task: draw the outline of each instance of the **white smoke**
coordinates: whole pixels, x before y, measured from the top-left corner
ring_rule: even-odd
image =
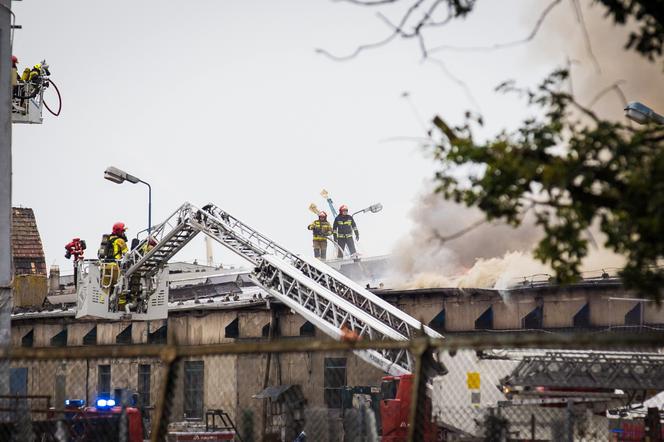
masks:
[[[522,226],[516,228],[500,223],[486,223],[455,239],[443,240],[482,219],[484,215],[477,209],[469,208],[445,200],[427,186],[410,213],[413,223],[412,231],[398,242],[393,253],[391,277],[387,281],[388,287],[405,289],[441,287],[506,289],[526,279],[545,280],[554,273],[551,267],[534,258],[531,252],[542,236],[540,229],[534,225],[534,220],[530,217],[525,218]],[[599,276],[603,270],[613,273],[624,264],[624,258],[603,248],[603,236],[594,229],[592,235],[590,250],[581,270],[589,273],[582,276]]]

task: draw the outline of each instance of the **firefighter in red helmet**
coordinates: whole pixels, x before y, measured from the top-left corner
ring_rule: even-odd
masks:
[[[314,257],[324,260],[326,259],[327,239],[332,234],[332,228],[330,224],[327,220],[327,213],[321,210],[318,215],[318,220],[313,221],[308,227],[308,229],[313,231],[313,241]]]
[[[355,222],[352,216],[348,214],[348,208],[345,204],[339,207],[339,213],[334,221],[333,227],[334,239],[340,246],[337,257],[342,259],[345,248],[348,247],[349,253],[353,256],[356,252],[355,245],[353,239],[353,233],[355,237],[355,240],[359,241],[359,231]]]

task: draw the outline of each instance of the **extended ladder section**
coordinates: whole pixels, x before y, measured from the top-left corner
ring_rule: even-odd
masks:
[[[210,204],[199,209],[186,202],[151,233],[157,243],[153,248],[146,247],[147,239],[143,240],[123,261],[125,285],[136,275],[146,278],[156,274],[170,258],[189,242],[198,232],[202,232],[250,262],[254,267],[252,279],[272,295],[309,321],[326,334],[336,339],[342,339],[345,333],[351,333],[359,338],[406,340],[422,333],[439,339],[441,335],[336,271],[316,260],[296,255],[218,207]],[[408,352],[401,350],[370,351],[358,351],[359,356],[395,376],[413,371],[414,362]]]

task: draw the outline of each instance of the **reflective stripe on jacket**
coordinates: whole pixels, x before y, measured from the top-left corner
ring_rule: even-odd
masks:
[[[320,220],[314,220],[308,227],[308,229],[313,231],[313,239],[317,241],[326,241],[326,237],[332,233],[332,228],[330,224],[327,220],[322,221]]]

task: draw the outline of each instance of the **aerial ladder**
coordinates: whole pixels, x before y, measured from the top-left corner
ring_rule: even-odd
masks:
[[[203,233],[248,261],[254,267],[250,277],[258,286],[302,316],[327,335],[335,339],[342,339],[345,328],[353,331],[360,339],[379,340],[408,340],[422,333],[433,338],[443,337],[419,321],[370,292],[340,273],[317,260],[293,253],[217,206],[209,204],[200,209],[185,202],[161,224],[152,229],[151,237],[157,244],[149,248],[149,238],[142,239],[118,264],[92,260],[81,261],[78,266],[77,317],[97,317],[111,319],[151,320],[167,318],[168,308],[167,262],[199,233]],[[361,358],[391,375],[396,376],[413,372],[415,362],[409,352],[401,350],[364,350],[356,352]],[[124,309],[120,307],[120,298],[125,298]],[[438,372],[445,371],[442,365],[437,368]]]

